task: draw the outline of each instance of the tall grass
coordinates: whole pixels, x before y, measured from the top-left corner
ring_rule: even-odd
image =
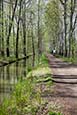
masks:
[[[18,83],[17,84],[15,87],[15,91],[14,89],[12,96],[7,100],[6,98],[0,108],[0,115],[26,115],[30,114],[31,115],[35,115],[36,112],[41,103],[40,99],[41,100],[40,94],[37,92],[36,92],[35,88],[36,84],[35,81],[29,78],[30,79],[27,79],[21,82],[21,81]]]

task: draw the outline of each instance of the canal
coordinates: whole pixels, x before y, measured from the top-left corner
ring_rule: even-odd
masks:
[[[30,57],[28,60],[27,58],[26,64],[27,62],[27,66],[26,68],[25,61],[26,60],[19,61],[12,64],[10,64],[6,66],[0,67],[0,103],[2,103],[5,98],[9,98],[9,97],[11,94],[13,90],[15,85],[19,80],[23,80],[26,76],[26,73],[29,69],[30,71],[31,65],[32,67],[31,60],[32,60]]]

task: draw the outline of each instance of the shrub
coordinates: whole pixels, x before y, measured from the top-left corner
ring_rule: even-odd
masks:
[[[39,92],[36,92],[35,89],[36,84],[34,80],[32,82],[32,79],[28,78],[30,79],[26,78],[26,80],[25,80],[21,82],[21,81],[18,83],[17,84],[15,87],[15,89],[12,95],[9,100],[5,100],[0,108],[0,114],[3,115],[22,115],[22,114],[26,115],[31,114],[31,115],[35,115],[36,112],[41,103],[40,99],[41,101],[41,98]]]
[[[64,115],[59,112],[57,113],[58,112],[49,112],[49,115]]]

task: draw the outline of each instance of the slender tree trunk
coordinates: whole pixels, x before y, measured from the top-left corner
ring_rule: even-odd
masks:
[[[1,41],[1,28],[0,31],[0,56],[1,54],[1,44],[2,46]],[[0,17],[1,19],[1,15],[2,9],[1,7],[2,3],[1,5],[2,1],[0,1]]]
[[[35,64],[35,51],[34,42],[33,29],[33,24],[31,24],[31,32],[32,40],[32,44],[33,56],[33,62],[32,66],[36,65]]]
[[[26,17],[26,13],[25,8],[26,10],[26,5],[22,6],[24,7],[23,10],[24,10],[23,15],[23,39],[24,37],[23,46],[24,44],[23,51],[25,57],[26,55],[26,20],[27,22]]]
[[[14,48],[15,44],[15,27],[13,25],[13,42],[14,52],[14,56],[15,54],[15,46]]]
[[[72,50],[72,38],[73,40],[72,31],[72,26],[73,22],[72,24],[73,20],[73,9],[72,4],[73,6],[73,0],[71,0],[71,5],[70,12],[71,10],[70,19],[70,26],[69,39],[69,58],[72,54],[71,55],[72,51],[71,53]]]
[[[63,56],[64,49],[63,46],[64,46],[63,41],[63,32],[61,34],[62,42],[62,46],[61,50],[62,48],[61,55]]]
[[[64,7],[64,27],[65,39],[65,58],[67,55],[67,20],[66,22],[67,18],[67,0],[65,0]]]
[[[27,38],[26,33],[26,28],[27,30],[26,26],[27,22],[26,17],[27,19],[26,15],[27,17],[27,12],[25,11],[26,7],[26,4],[23,5],[23,11],[24,9],[23,14],[23,52],[24,56],[28,55],[27,54],[26,49],[26,43],[27,45],[26,41],[27,39],[26,36]],[[27,63],[26,64],[26,59],[25,57],[24,62],[23,67],[25,68],[24,75],[25,76],[26,76],[26,72],[28,71],[26,71],[27,67],[26,69]],[[25,1],[24,2],[25,4]]]
[[[16,58],[18,58],[18,52],[19,54],[18,50],[19,38],[19,28],[20,20],[21,12],[22,4],[22,0],[20,0],[20,6],[18,19],[17,26],[17,30],[16,43]]]
[[[2,1],[2,48],[1,53],[4,58],[4,17],[3,12],[4,14],[4,9],[3,0]]]
[[[6,43],[7,41],[7,45],[6,52],[8,58],[10,56],[9,47],[9,41],[11,33],[12,27],[12,23],[14,20],[15,13],[18,1],[18,0],[15,1],[15,6],[14,7],[12,16],[10,25],[9,26],[9,31],[6,41],[7,39]]]
[[[40,41],[41,41],[40,38],[41,40],[40,35],[40,0],[38,0],[38,62],[40,60],[41,52]]]

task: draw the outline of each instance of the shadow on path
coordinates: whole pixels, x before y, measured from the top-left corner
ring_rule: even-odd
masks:
[[[48,97],[51,99],[51,102],[54,98],[56,102],[58,100],[63,106],[64,104],[63,111],[64,115],[77,115],[77,65],[69,64],[71,63],[64,62],[60,59],[56,58],[50,54],[47,54],[48,60],[49,60],[49,64],[52,70],[53,79],[54,85],[53,90],[54,90],[53,94],[52,92],[46,93],[48,92],[43,92],[45,93],[41,96]]]

